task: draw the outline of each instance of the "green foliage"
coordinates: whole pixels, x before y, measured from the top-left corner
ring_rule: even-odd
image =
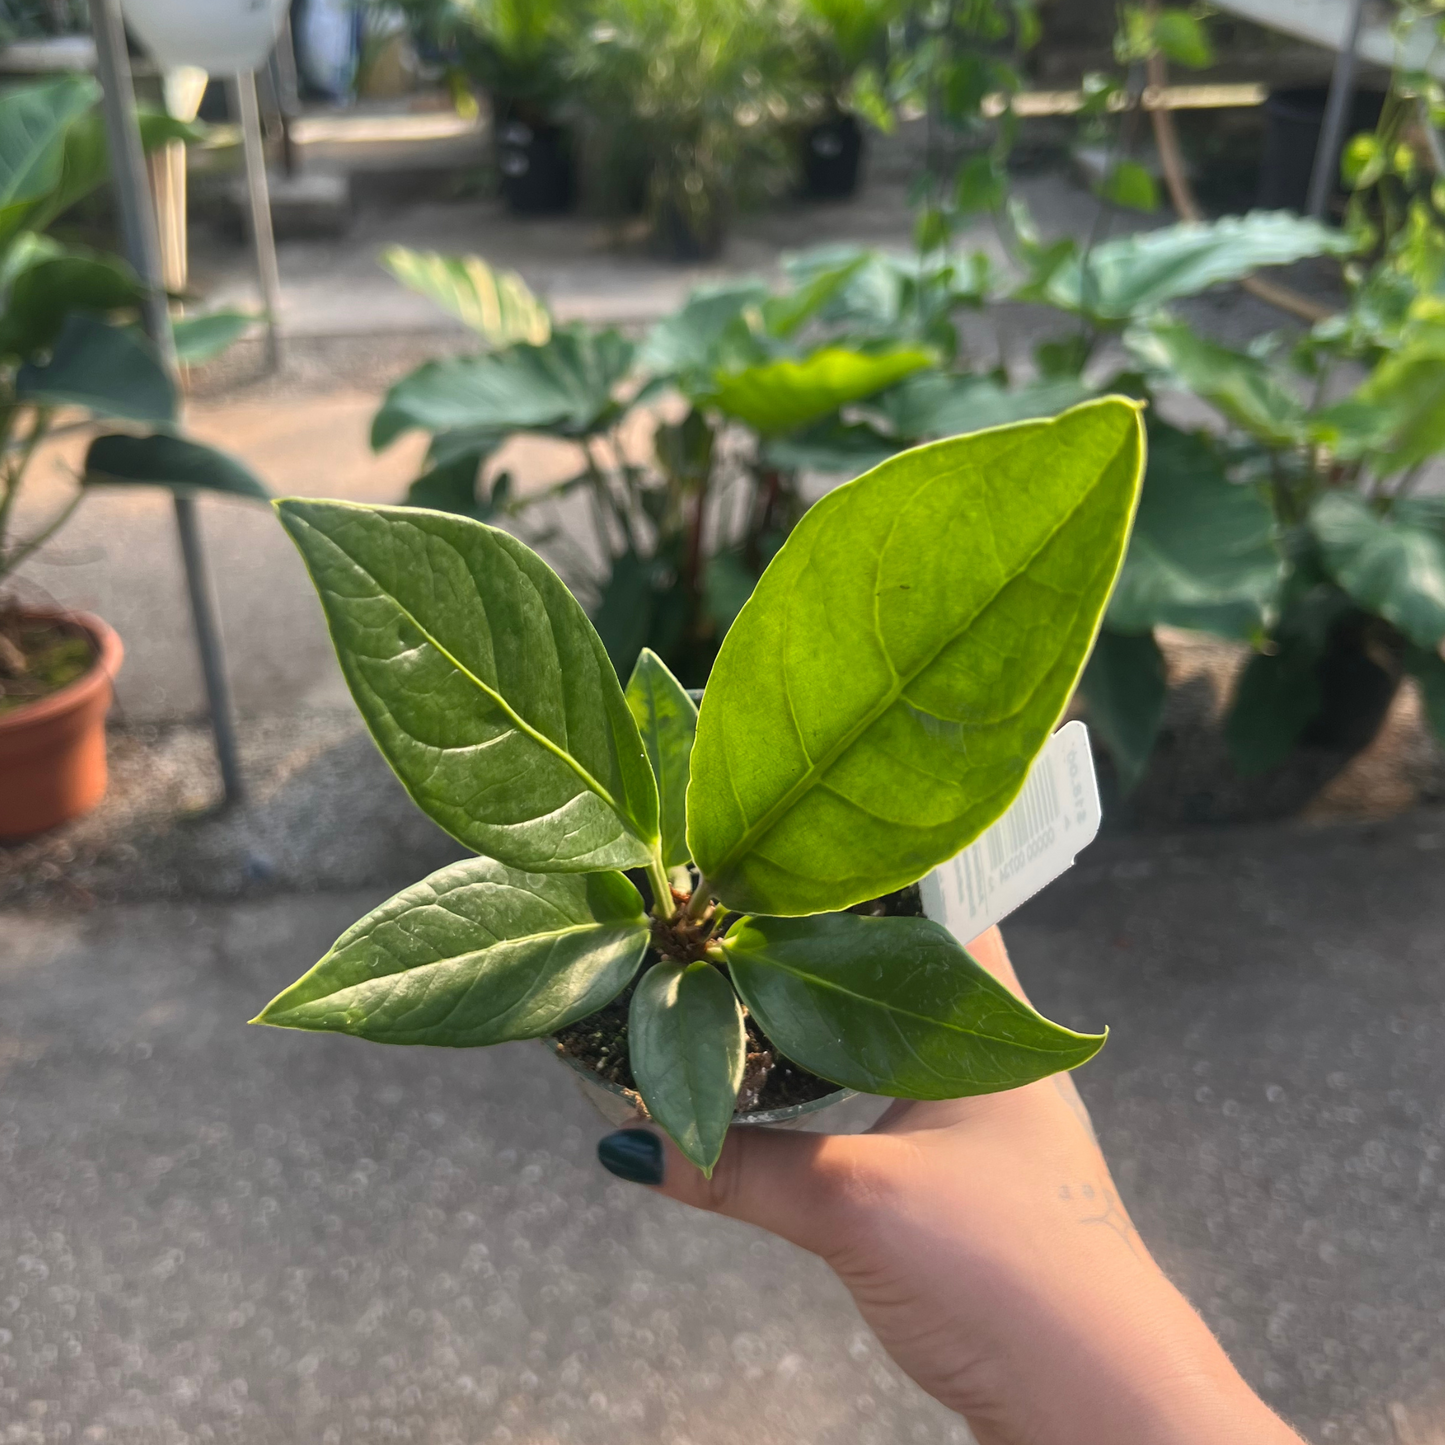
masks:
[[[211,312],[195,313],[175,318],[171,323],[178,361],[183,365],[199,365],[220,355],[264,317],[232,309],[221,309]]]
[[[538,557],[508,534],[457,518],[412,510],[293,499],[277,504],[281,520],[296,543],[318,590],[347,681],[378,746],[419,806],[459,841],[513,868],[573,872],[644,866],[658,845],[658,792],[635,725],[599,638],[571,594]],[[495,784],[479,791],[476,772],[482,753]]]
[[[547,310],[515,272],[493,270],[479,256],[446,256],[433,252],[420,252],[395,244],[381,253],[381,264],[402,283],[454,315],[493,347],[504,347],[520,342],[542,347],[551,336],[551,321]]]
[[[701,1170],[711,1171],[736,1110],[746,1055],[744,1006],[776,1050],[834,1083],[907,1097],[944,1098],[1011,1088],[1087,1061],[1104,1041],[1046,1022],[983,971],[942,927],[919,918],[737,916],[752,906],[797,914],[845,906],[912,883],[998,818],[1062,710],[1091,643],[1123,551],[1143,463],[1143,432],[1134,403],[1105,398],[1059,417],[953,439],[905,453],[830,495],[783,544],[729,636],[699,717],[660,657],[644,651],[624,696],[598,636],[558,577],[519,540],[474,520],[400,509],[289,499],[278,508],[316,583],[345,677],[381,750],[426,813],[483,856],[442,871],[363,918],[309,973],[270,1004],[257,1021],[386,1041],[464,1046],[548,1034],[616,999],[642,968],[629,1006],[628,1059],[647,1111]],[[618,867],[645,867],[654,903],[648,916]],[[699,454],[682,433],[664,446],[680,472]],[[755,811],[738,825],[734,787]]]
[[[1055,727],[1082,668],[1122,557],[1143,464],[1142,429],[1134,406],[1116,399],[1084,404],[1052,422],[1030,422],[920,448],[829,494],[808,513],[775,559],[723,643],[701,711],[688,802],[688,840],[695,861],[724,903],[735,909],[790,916],[840,908],[904,886],[960,850],[1005,808],[1024,782],[1028,763]],[[1048,630],[1036,625],[1042,610],[1053,611]],[[834,665],[840,647],[851,660],[845,670]],[[1045,599],[1071,598],[1067,612]]]
[[[1124,792],[1130,792],[1143,776],[1161,724],[1167,693],[1167,677],[1164,659],[1151,630],[1132,635],[1105,627],[1100,633],[1079,686],[1087,705],[1089,722],[1107,748]]]
[[[545,1036],[607,1004],[628,985],[640,965],[649,936],[642,899],[624,875],[612,871],[583,874],[527,873],[481,857],[449,866],[387,901],[347,930],[309,972],[270,1003],[256,1021],[289,1028],[340,1032],[382,1043],[470,1047]]]
[[[109,168],[104,132],[96,106],[100,89],[90,77],[71,76],[0,90],[0,454],[0,583],[61,527],[80,499],[80,492],[31,538],[12,542],[8,530],[29,462],[48,433],[56,408],[77,408],[93,419],[121,419],[157,428],[147,436],[117,435],[99,438],[91,447],[83,483],[129,481],[264,497],[260,484],[241,465],[207,447],[171,436],[177,405],[175,384],[154,349],[136,326],[143,288],[130,267],[116,257],[62,245],[44,229],[106,179]],[[148,148],[194,131],[163,116],[141,114],[142,141]]]
[[[1151,212],[1158,209],[1160,202],[1158,186],[1150,172],[1138,162],[1120,159],[1111,169],[1099,187],[1101,196],[1115,205],[1144,212]]]

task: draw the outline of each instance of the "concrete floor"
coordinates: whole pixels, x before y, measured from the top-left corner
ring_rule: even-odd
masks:
[[[0,1415],[5,1441],[137,1445],[227,1438],[256,1445],[387,1439],[439,1442],[798,1442],[827,1445],[962,1441],[962,1430],[882,1359],[842,1292],[815,1260],[739,1225],[691,1214],[607,1178],[591,1159],[600,1124],[560,1069],[534,1044],[477,1052],[407,1050],[246,1028],[244,1020],[385,889],[237,901],[0,914]],[[1445,976],[1440,965],[1445,815],[1435,813],[1364,831],[1236,833],[1104,842],[1006,929],[1021,972],[1044,1011],[1074,1025],[1111,1025],[1111,1044],[1078,1078],[1142,1234],[1220,1334],[1252,1383],[1316,1442],[1433,1445],[1445,1436]]]

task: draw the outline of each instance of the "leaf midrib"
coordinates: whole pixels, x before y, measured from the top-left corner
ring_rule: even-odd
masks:
[[[303,517],[301,522],[330,542],[359,570],[369,579],[379,595],[390,601],[431,646],[482,693],[491,699],[521,732],[572,769],[585,786],[603,801],[635,837],[644,842],[631,820],[605,787],[568,751],[560,747],[528,723],[511,707],[502,695],[479,678],[448,650],[415,615],[337,540],[314,526]]]
[[[1042,1055],[1056,1055],[1067,1051],[1063,1049],[1051,1049],[1033,1044],[1023,1043],[940,1020],[849,989],[837,983],[788,965],[763,951],[744,956],[762,965],[790,975],[813,987],[835,993],[854,1002],[885,1010],[902,1018],[910,1019],[973,1039],[985,1040]],[[1083,1035],[1053,1023],[1053,1026],[1069,1039],[1082,1044],[1096,1042],[1099,1036]],[[979,988],[987,992],[987,985],[979,982]],[[1009,994],[1009,1001],[1017,1003]]]
[[[898,699],[912,682],[932,665],[946,648],[952,645],[1023,573],[1028,566],[1069,522],[1100,485],[1108,468],[1106,464],[1093,485],[983,604],[957,630],[952,633],[907,676],[901,675],[888,657],[888,664],[896,679],[895,685],[872,710],[866,713],[789,789],[744,832],[737,843],[714,868],[716,876],[723,876],[807,793],[833,765]],[[877,583],[883,551],[881,547],[874,571],[875,616],[878,593]],[[784,689],[791,712],[792,693]],[[798,728],[800,746],[803,740]]]
[[[322,1005],[329,1005],[358,989],[457,963],[464,959],[479,958],[499,948],[511,945],[552,943],[570,936],[590,932],[644,930],[646,926],[645,918],[632,922],[604,922],[593,920],[557,929],[496,939],[484,947],[397,969],[390,973],[376,975],[350,984],[296,1006],[287,1012],[296,1012]]]

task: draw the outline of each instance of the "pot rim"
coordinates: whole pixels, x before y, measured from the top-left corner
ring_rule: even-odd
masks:
[[[834,1091],[808,1102],[769,1110],[758,1110],[734,1114],[732,1126],[762,1126],[786,1123],[855,1097],[857,1091],[840,1086]],[[550,1036],[538,1040],[556,1059],[579,1075],[582,1080],[613,1096],[632,1102],[635,1097],[633,1093],[603,1078],[581,1061],[563,1051]]]
[[[76,679],[53,692],[0,715],[0,734],[19,732],[45,723],[83,706],[99,689],[111,686],[123,660],[124,649],[119,634],[102,618],[86,611],[60,608],[21,608],[21,616],[32,620],[69,622],[82,628],[91,637],[96,655],[90,667]]]

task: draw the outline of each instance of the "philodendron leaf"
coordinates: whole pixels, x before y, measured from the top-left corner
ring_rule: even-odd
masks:
[[[28,361],[15,373],[15,393],[20,400],[37,405],[82,407],[98,415],[161,424],[173,422],[176,411],[176,389],[150,343],[137,330],[114,326],[86,313],[74,312],[67,316],[45,365]]]
[[[551,336],[551,320],[547,309],[514,271],[495,270],[477,255],[446,256],[435,252],[421,252],[396,244],[382,252],[379,263],[403,284],[449,312],[493,346],[502,347],[519,342],[542,346]]]
[[[686,792],[697,719],[697,706],[656,653],[643,647],[625,691],[626,701],[637,725],[658,785],[660,826],[663,864],[669,869],[689,861],[686,839]]]
[[[1136,404],[1108,397],[1076,408],[1053,420],[1027,422],[915,448],[831,492],[810,510],[771,563],[723,642],[701,709],[688,798],[688,836],[693,858],[721,900],[738,911],[791,915],[836,910],[910,884],[978,836],[1011,802],[1074,689],[1120,564],[1139,487],[1145,442]]]
[[[1319,542],[1330,574],[1355,601],[1391,622],[1419,646],[1434,649],[1445,637],[1445,539],[1435,530],[1410,521],[1379,515],[1359,496],[1336,491],[1322,496],[1310,511],[1310,527]]]
[[[414,509],[288,498],[277,506],[282,521],[300,550],[320,596],[344,675],[380,749],[419,806],[461,843],[508,865],[543,873],[644,866],[652,856],[658,835],[657,789],[637,730],[602,644],[579,605],[552,570],[525,545],[503,532],[470,519]]]
[[[704,398],[765,435],[778,435],[802,427],[849,403],[877,393],[933,363],[933,354],[916,348],[900,348],[880,354],[867,354],[840,347],[825,347],[800,360],[784,359],[714,375]]]
[[[1275,542],[1272,511],[1254,488],[1229,482],[1217,449],[1209,439],[1153,421],[1149,428],[1149,462],[1130,546],[1107,613],[1108,626],[1125,633],[1144,632],[1158,624],[1209,631],[1247,640],[1262,632],[1269,607],[1277,600],[1285,563]]]
[[[87,450],[83,479],[86,485],[136,484],[165,486],[185,491],[200,490],[264,501],[271,499],[263,483],[240,461],[203,443],[162,433],[139,437],[117,433],[96,437]]]
[[[171,324],[178,360],[184,365],[199,365],[221,354],[255,325],[264,319],[263,315],[231,309],[219,309],[212,312],[176,317]]]
[[[1045,1020],[978,965],[942,925],[920,918],[875,918],[836,914],[809,919],[745,918],[730,931],[725,946],[734,984],[764,1033],[789,1058],[823,1078],[859,1090],[903,1098],[942,1099],[1007,1090],[1084,1063],[1101,1048],[1107,1035],[1079,1034]]]
[[[637,1086],[652,1118],[667,1131],[687,1158],[710,1177],[732,1119],[745,1065],[746,1039],[743,1014],[732,986],[715,966],[705,961],[689,964],[667,961],[654,966],[643,975],[630,1004],[628,1036],[629,1060]]]
[[[641,963],[651,933],[640,896],[623,874],[543,875],[515,871],[485,857],[451,865],[390,899],[347,930],[315,967],[266,1006],[255,1022],[296,1029],[339,1032],[383,1043],[470,1047],[544,1036],[601,1008],[625,988]]]
[[[1107,747],[1124,793],[1132,791],[1144,774],[1160,728],[1167,695],[1167,673],[1164,659],[1151,630],[1131,636],[1104,628],[1100,633],[1079,685],[1088,706],[1088,721]]]

